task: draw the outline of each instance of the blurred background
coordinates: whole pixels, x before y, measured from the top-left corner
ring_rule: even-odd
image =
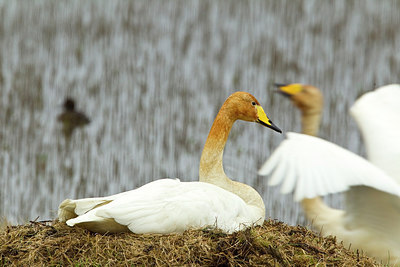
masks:
[[[0,0],[0,216],[14,223],[55,218],[58,205],[63,199],[102,196],[132,189],[159,178],[178,177],[185,182],[197,180],[200,155],[213,119],[225,99],[234,91],[248,91],[257,98],[273,122],[285,131],[300,131],[300,115],[290,102],[274,92],[273,82],[297,82],[315,85],[324,92],[325,103],[320,136],[364,156],[363,144],[355,123],[347,111],[359,95],[383,85],[400,82],[400,2],[395,0],[281,1],[151,1],[14,1]],[[237,121],[232,130],[224,153],[224,165],[227,176],[255,187],[265,200],[267,217],[293,224],[305,224],[301,209],[292,199],[292,195],[282,196],[277,188],[269,188],[265,177],[257,177],[257,170],[285,136],[255,124]],[[85,113],[92,122],[66,136],[57,117],[62,111],[65,97],[75,98],[76,109]],[[331,197],[327,201],[340,207],[340,197]]]

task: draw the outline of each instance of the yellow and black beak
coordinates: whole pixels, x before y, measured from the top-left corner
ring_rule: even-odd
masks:
[[[275,85],[277,88],[277,92],[285,96],[286,97],[290,97],[298,93],[302,90],[302,85],[297,83],[298,84],[281,84],[275,83]]]
[[[268,118],[263,109],[260,105],[256,105],[258,118],[256,121],[256,122],[261,124],[262,125],[272,129],[280,133],[282,133],[282,131]]]

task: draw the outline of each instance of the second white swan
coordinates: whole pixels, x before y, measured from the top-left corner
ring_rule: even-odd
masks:
[[[275,185],[282,184],[281,193],[288,193],[294,191],[294,197],[296,201],[300,201],[308,218],[316,229],[324,235],[335,235],[348,246],[354,249],[362,250],[369,255],[390,264],[400,264],[400,131],[400,85],[388,85],[366,94],[356,101],[351,110],[351,114],[357,122],[365,142],[369,161],[334,144],[309,135],[317,135],[322,106],[322,96],[315,87],[296,84],[281,87],[281,91],[290,96],[296,106],[302,110],[303,133],[308,135],[288,133],[287,139],[283,141],[259,171],[260,175],[271,175],[269,185]],[[318,197],[345,191],[345,210],[331,209]]]

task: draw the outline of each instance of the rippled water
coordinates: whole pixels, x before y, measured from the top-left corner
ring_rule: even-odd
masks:
[[[385,84],[399,82],[400,72],[400,1],[392,1],[171,1],[74,1],[0,1],[0,215],[15,223],[29,220],[54,218],[59,203],[65,198],[77,198],[108,195],[131,189],[158,178],[178,177],[185,181],[197,180],[201,151],[214,117],[227,96],[237,90],[248,91],[255,95],[273,121],[285,131],[300,131],[299,115],[289,102],[274,93],[273,82],[303,82],[319,86],[325,95],[325,107],[320,136],[363,154],[362,143],[354,123],[346,111],[360,94]],[[228,176],[253,186],[263,195],[268,216],[293,224],[305,222],[300,209],[290,196],[281,196],[276,188],[268,188],[264,177],[257,176],[257,170],[284,136],[250,123],[238,122],[234,126],[225,150],[224,165]],[[65,96],[75,97],[79,110],[83,111],[93,120],[88,127],[75,131],[70,141],[66,141],[56,120]],[[337,197],[328,201],[340,205]]]

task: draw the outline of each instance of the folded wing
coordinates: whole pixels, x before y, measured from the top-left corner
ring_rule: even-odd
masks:
[[[162,233],[181,232],[190,228],[199,228],[209,226],[215,226],[227,232],[233,232],[249,225],[262,223],[262,218],[256,218],[255,212],[238,196],[212,184],[197,182],[183,182],[171,179],[161,179],[143,186],[135,190],[129,191],[111,199],[101,198],[103,202],[77,217],[67,221],[67,225],[85,224],[85,228],[94,227],[96,232],[106,232],[99,228],[104,223],[104,229],[112,229],[121,230],[116,226],[109,226],[112,221],[123,227],[127,227],[131,231],[135,233]],[[93,206],[88,198],[85,202],[75,203],[78,211],[83,207]]]

